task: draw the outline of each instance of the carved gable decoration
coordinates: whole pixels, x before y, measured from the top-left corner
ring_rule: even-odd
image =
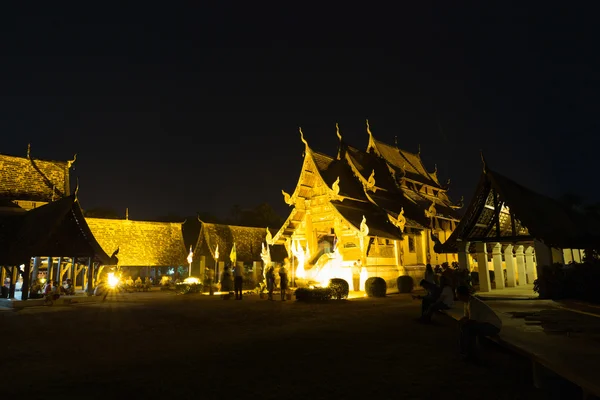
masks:
[[[293,201],[290,195],[291,194],[289,194],[283,190],[282,189],[282,193],[284,197],[284,200],[286,204],[291,205],[293,204]]]
[[[436,217],[437,213],[436,209],[435,208],[435,204],[433,201],[432,203],[428,210],[425,210],[425,216],[428,218],[432,218]]]
[[[369,229],[366,223],[366,219],[364,215],[361,223],[360,226],[360,234],[363,238],[364,237],[368,236],[369,232]]]
[[[397,219],[395,226],[399,228],[399,229],[402,233],[404,230],[404,229],[406,222],[406,218],[404,215],[404,211],[403,207],[402,207]]]
[[[376,185],[375,178],[375,171],[373,170],[367,182],[366,188],[367,190],[375,192],[375,183]]]

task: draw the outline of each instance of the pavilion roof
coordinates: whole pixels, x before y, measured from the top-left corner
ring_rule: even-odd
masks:
[[[103,265],[113,265],[117,263],[116,257],[109,257],[96,240],[85,220],[81,209],[75,195],[71,195],[26,212],[11,213],[0,216],[0,264],[7,265],[15,265],[25,263],[33,256],[66,257],[93,257]]]
[[[581,213],[567,207],[553,198],[537,193],[514,181],[486,167],[483,172],[470,205],[458,226],[445,243],[437,243],[434,250],[439,253],[457,252],[458,242],[505,242],[514,243],[540,240],[550,247],[563,248],[597,248],[600,243],[600,234],[592,224],[590,219]]]
[[[87,222],[103,249],[108,252],[115,252],[118,248],[119,266],[156,267],[174,267],[186,264],[186,251],[183,239],[182,228],[182,223],[141,221],[124,219],[86,218]]]
[[[202,222],[202,226],[194,252],[194,260],[197,261],[200,256],[204,256],[208,259],[207,261],[214,263],[215,259],[215,251],[218,244],[219,256],[219,261],[230,262],[230,255],[234,242],[236,247],[236,256],[237,260],[245,263],[251,263],[255,261],[261,261],[262,244],[266,244],[267,228],[239,226],[232,225],[208,223]],[[277,262],[282,262],[287,255],[284,245],[271,245],[271,260]],[[270,234],[273,236],[278,232],[274,229],[269,229]]]
[[[0,198],[12,200],[24,200],[48,202],[67,196],[70,192],[69,185],[69,170],[71,162],[63,161],[49,161],[37,159],[30,157],[19,157],[0,154]]]

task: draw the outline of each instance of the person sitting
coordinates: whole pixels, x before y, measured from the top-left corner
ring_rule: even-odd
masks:
[[[420,319],[420,322],[425,322],[427,323],[431,321],[432,316],[435,311],[446,310],[452,308],[454,305],[454,292],[450,283],[446,277],[442,276],[440,280],[441,287],[441,291],[439,296],[435,302],[429,306],[425,312]]]
[[[458,286],[457,293],[458,300],[464,302],[464,317],[459,321],[460,327],[460,350],[461,354],[465,359],[470,360],[476,359],[475,348],[477,337],[484,336],[493,336],[498,335],[502,328],[502,321],[494,311],[489,306],[479,299],[471,295],[469,288],[466,286]]]
[[[420,286],[428,292],[425,296],[416,295],[418,296],[411,296],[415,299],[422,299],[421,316],[425,315],[430,306],[435,303],[438,299],[441,293],[441,289],[435,283],[431,283],[430,281],[424,279],[420,281]]]
[[[61,288],[61,294],[70,295],[74,295],[75,293],[75,291],[71,279],[67,279]]]
[[[142,280],[140,276],[138,276],[135,282],[135,289],[136,287],[137,291],[141,291],[143,288],[143,284]]]

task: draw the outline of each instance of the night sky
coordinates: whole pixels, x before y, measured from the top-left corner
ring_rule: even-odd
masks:
[[[395,135],[401,148],[416,152],[419,145],[428,170],[433,170],[436,162],[443,181],[452,178],[450,196],[470,198],[481,171],[480,148],[492,168],[538,191],[555,196],[568,192],[580,193],[590,202],[600,201],[600,188],[595,183],[599,117],[598,40],[594,10],[544,9],[483,5],[462,8],[459,2],[449,2],[374,9],[362,1],[357,8],[309,9],[296,2],[287,8],[257,8],[257,3],[212,7],[174,6],[124,8],[53,8],[6,9],[0,12],[1,47],[0,72],[0,153],[25,156],[30,141],[34,158],[66,160],[79,153],[72,176],[79,178],[81,203],[84,208],[109,207],[138,220],[170,214],[193,215],[199,210],[226,217],[232,205],[252,206],[267,201],[286,218],[287,212],[280,189],[292,192],[300,171],[303,149],[298,132],[299,125],[312,148],[334,155],[338,147],[334,123],[338,122],[346,142],[363,149],[367,146],[366,117],[376,138],[393,144]]]

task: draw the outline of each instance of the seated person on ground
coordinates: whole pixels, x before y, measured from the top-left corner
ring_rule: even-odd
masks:
[[[422,299],[421,317],[425,314],[429,307],[437,301],[441,293],[441,289],[435,283],[431,283],[430,281],[424,279],[420,281],[420,286],[428,292],[425,296],[416,295],[418,296],[411,296],[415,299]]]
[[[457,287],[457,296],[459,300],[464,302],[464,316],[460,321],[460,325],[461,329],[460,338],[461,355],[467,358],[474,358],[476,339],[479,336],[493,336],[498,334],[502,327],[502,321],[494,311],[489,306],[479,299],[471,295],[468,287],[464,286]]]
[[[432,316],[435,311],[446,310],[452,308],[454,305],[454,292],[450,283],[446,277],[442,276],[440,280],[441,288],[441,292],[438,298],[434,303],[430,305],[420,318],[420,321],[425,322],[430,322]]]

